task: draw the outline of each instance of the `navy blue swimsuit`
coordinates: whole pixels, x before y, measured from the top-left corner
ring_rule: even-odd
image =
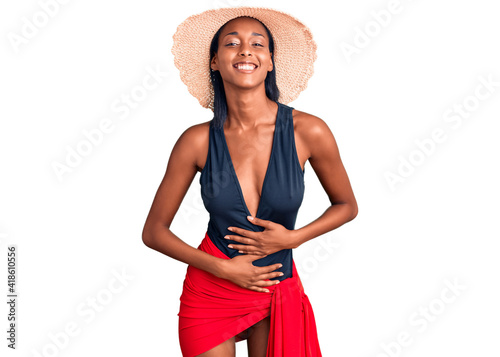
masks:
[[[237,235],[226,228],[232,226],[254,231],[263,231],[264,227],[252,224],[246,217],[251,215],[245,203],[243,195],[229,152],[223,128],[214,127],[212,120],[209,131],[209,147],[206,162],[200,176],[201,194],[204,205],[210,215],[207,231],[208,236],[217,247],[226,255],[231,258],[246,253],[239,253],[237,249],[228,248],[228,244],[243,244],[232,240],[223,239],[226,234]],[[264,180],[256,217],[278,223],[291,230],[295,228],[296,217],[304,195],[304,172],[300,165],[295,146],[292,107],[277,102],[278,108],[272,146],[272,150]],[[265,266],[277,263],[283,263],[282,267],[275,271],[282,271],[285,275],[270,280],[283,280],[292,276],[292,249],[285,249],[253,261],[254,266]]]

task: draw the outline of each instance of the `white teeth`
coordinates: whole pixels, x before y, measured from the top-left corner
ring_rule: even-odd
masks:
[[[253,70],[256,66],[252,64],[238,64],[237,67],[238,69],[243,70]]]

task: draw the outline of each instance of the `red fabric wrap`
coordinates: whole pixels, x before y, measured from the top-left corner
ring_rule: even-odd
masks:
[[[213,348],[231,337],[236,336],[236,342],[246,339],[242,332],[264,318],[270,315],[270,330],[266,357],[321,357],[313,309],[305,292],[293,262],[293,277],[285,279],[279,284],[267,287],[270,293],[258,292],[240,287],[228,280],[219,278],[208,272],[188,265],[180,299],[179,320],[179,342],[184,357],[194,357]],[[216,247],[206,233],[198,249],[219,258],[230,259]]]

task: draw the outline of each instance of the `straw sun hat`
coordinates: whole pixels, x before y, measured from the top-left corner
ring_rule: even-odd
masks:
[[[297,98],[301,91],[307,87],[307,82],[313,74],[313,64],[317,57],[316,51],[317,47],[309,28],[293,16],[274,9],[261,7],[241,7],[234,7],[208,10],[189,17],[178,26],[173,38],[172,52],[175,65],[179,70],[181,79],[187,86],[189,92],[196,98],[203,107],[213,109],[214,99],[214,93],[210,77],[210,45],[213,37],[220,27],[230,20],[242,16],[250,16],[262,22],[271,32],[274,42],[274,65],[276,69],[276,82],[280,92],[279,103],[287,104]]]

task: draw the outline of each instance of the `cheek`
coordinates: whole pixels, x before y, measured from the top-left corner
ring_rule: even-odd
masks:
[[[261,62],[262,66],[266,68],[267,71],[272,64],[273,63],[271,58],[268,56],[264,56],[261,58]]]
[[[225,67],[223,68],[230,67],[231,67],[233,59],[229,56],[225,56],[223,53],[219,58],[218,62],[220,67]]]

